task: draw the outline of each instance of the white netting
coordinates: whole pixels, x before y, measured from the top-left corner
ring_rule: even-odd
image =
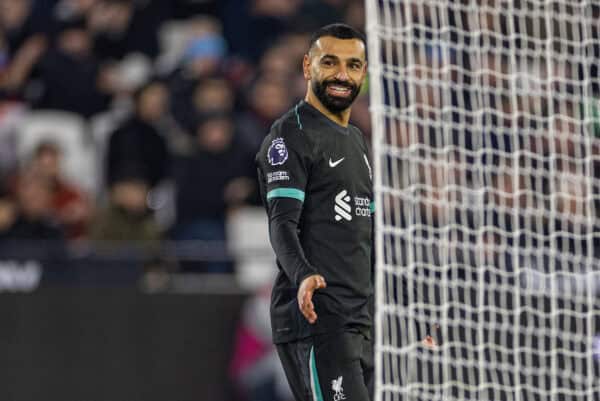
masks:
[[[373,117],[377,235],[376,394],[377,401],[406,400],[517,400],[600,400],[600,0],[461,0],[366,0],[370,71],[371,107]],[[430,333],[441,343],[434,349],[424,348],[420,341]]]

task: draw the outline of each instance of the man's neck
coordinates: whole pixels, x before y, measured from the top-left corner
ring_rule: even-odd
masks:
[[[348,126],[351,112],[351,108],[349,107],[343,111],[337,114],[333,113],[327,109],[315,95],[312,91],[308,91],[304,100],[323,114],[328,118],[337,124],[346,127]]]

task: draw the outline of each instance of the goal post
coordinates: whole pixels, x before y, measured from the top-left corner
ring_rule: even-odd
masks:
[[[374,172],[376,211],[376,401],[492,400],[525,401],[600,400],[600,2],[596,0],[366,0]],[[436,344],[425,347],[423,340],[430,334]]]

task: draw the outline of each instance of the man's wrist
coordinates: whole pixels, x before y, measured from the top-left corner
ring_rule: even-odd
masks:
[[[314,275],[318,275],[319,273],[314,270],[310,269],[307,269],[302,271],[297,274],[296,279],[296,286],[299,287],[306,278]]]

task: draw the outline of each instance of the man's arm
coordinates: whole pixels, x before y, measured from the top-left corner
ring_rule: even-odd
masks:
[[[311,324],[315,323],[317,316],[312,299],[315,290],[327,287],[325,280],[307,260],[300,243],[298,235],[298,226],[302,209],[302,203],[296,199],[286,198],[275,198],[269,202],[269,227],[271,244],[285,273],[298,288],[297,298],[300,311]]]
[[[300,311],[311,324],[317,320],[312,299],[315,290],[326,287],[325,280],[310,263],[306,258],[299,239],[298,230],[312,158],[312,148],[295,120],[291,123],[275,125],[265,140],[256,158],[261,196],[265,204],[269,218],[270,240],[280,265],[288,278],[298,289],[297,298]]]

